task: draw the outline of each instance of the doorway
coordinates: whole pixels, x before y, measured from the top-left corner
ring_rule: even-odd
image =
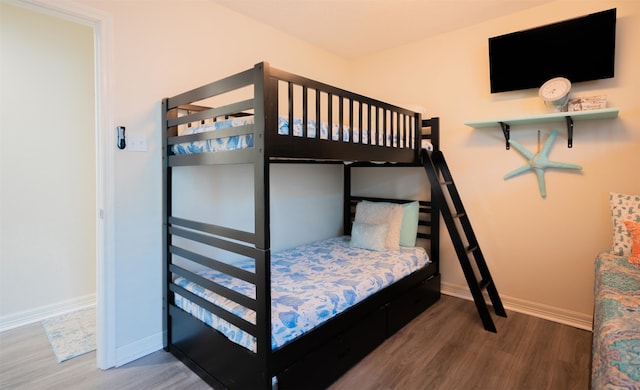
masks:
[[[89,43],[93,58],[91,67],[88,71],[95,100],[89,103],[89,109],[73,106],[62,108],[79,115],[84,111],[91,111],[93,115],[86,126],[92,134],[89,157],[94,162],[89,169],[88,185],[93,199],[88,206],[83,206],[86,211],[68,217],[58,215],[54,218],[43,218],[37,210],[48,212],[55,204],[75,202],[69,192],[65,197],[62,191],[56,192],[51,185],[56,179],[60,180],[73,169],[78,162],[68,161],[62,166],[50,167],[47,161],[32,164],[31,170],[40,173],[32,188],[22,189],[23,193],[13,192],[3,189],[3,196],[12,196],[19,201],[11,203],[24,206],[23,213],[30,213],[42,228],[41,232],[35,229],[23,233],[22,246],[27,248],[29,235],[47,238],[53,232],[73,235],[73,219],[85,214],[86,219],[92,221],[94,228],[91,233],[95,238],[91,250],[96,256],[90,256],[93,262],[91,270],[95,278],[94,288],[97,313],[97,367],[105,369],[115,366],[115,319],[113,217],[113,149],[107,146],[111,136],[110,93],[107,77],[109,66],[108,49],[111,23],[109,16],[76,4],[61,2],[55,4],[31,0],[3,1],[4,4],[73,23],[89,31]],[[3,147],[9,147],[7,140],[14,140],[10,146],[27,148],[35,155],[41,156],[50,153],[66,158],[65,148],[77,149],[76,141],[83,143],[78,139],[65,139],[70,133],[64,131],[64,123],[52,120],[54,113],[45,113],[48,104],[34,101],[41,94],[46,94],[50,100],[61,99],[70,84],[48,90],[47,86],[63,76],[60,72],[37,71],[30,75],[41,77],[41,84],[35,83],[38,92],[30,91],[23,96],[4,96],[3,99],[12,99],[32,111],[21,117],[18,127],[27,130],[7,137],[10,129],[3,129]],[[26,142],[24,136],[36,134],[28,129],[49,129],[54,136],[50,142]],[[59,240],[54,239],[45,243],[52,253],[59,253],[66,250]],[[68,268],[75,266],[64,264],[52,272],[51,279],[73,273]],[[25,153],[19,163],[21,168],[33,161]],[[39,255],[43,268],[51,265],[46,262],[47,256]],[[3,233],[17,230],[14,223],[10,228],[3,227]],[[68,287],[81,290],[87,286]],[[29,72],[26,68],[17,72]],[[48,69],[55,69],[54,63]],[[39,51],[47,51],[44,46]],[[19,86],[14,90],[21,91]]]

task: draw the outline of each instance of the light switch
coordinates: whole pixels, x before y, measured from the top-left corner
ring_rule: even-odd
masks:
[[[146,138],[143,134],[139,134],[127,133],[127,139],[126,150],[133,152],[143,152],[147,151],[147,143]]]

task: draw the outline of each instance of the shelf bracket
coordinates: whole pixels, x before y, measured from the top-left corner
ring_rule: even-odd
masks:
[[[574,125],[573,120],[570,116],[566,116],[568,117],[565,117],[567,125],[568,141],[568,148],[572,148],[573,137],[573,133]]]
[[[504,122],[499,122],[499,123],[501,127],[505,138],[506,146],[506,150],[508,150],[510,149],[510,145],[509,141],[510,137],[510,125]]]

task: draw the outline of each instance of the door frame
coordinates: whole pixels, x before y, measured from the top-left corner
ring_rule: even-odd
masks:
[[[93,29],[94,43],[95,128],[96,180],[96,282],[97,344],[96,355],[98,368],[107,369],[115,366],[116,345],[115,334],[116,322],[115,299],[115,247],[114,238],[115,234],[114,211],[114,149],[111,147],[115,141],[114,133],[109,130],[114,128],[112,114],[112,87],[110,74],[112,53],[112,20],[109,14],[77,3],[55,0],[4,0],[8,3],[12,4],[91,27]]]

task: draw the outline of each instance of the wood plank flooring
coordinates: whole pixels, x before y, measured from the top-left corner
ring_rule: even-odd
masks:
[[[441,300],[383,344],[331,386],[329,390],[380,389],[496,389],[530,389],[587,390],[589,386],[591,342],[591,332],[578,329],[518,313],[508,311],[509,318],[494,317],[498,330],[497,334],[484,331],[472,301],[442,295]],[[197,390],[210,388],[171,354],[159,351],[124,366],[104,371],[96,369],[95,352],[58,364],[42,327],[39,323],[0,333],[0,389],[192,389]]]
[[[592,333],[587,331],[522,314],[508,311],[508,318],[493,316],[499,333],[485,332],[472,302],[443,295],[441,300],[370,354],[332,386],[330,390],[365,389],[530,389],[587,390],[589,386]]]

